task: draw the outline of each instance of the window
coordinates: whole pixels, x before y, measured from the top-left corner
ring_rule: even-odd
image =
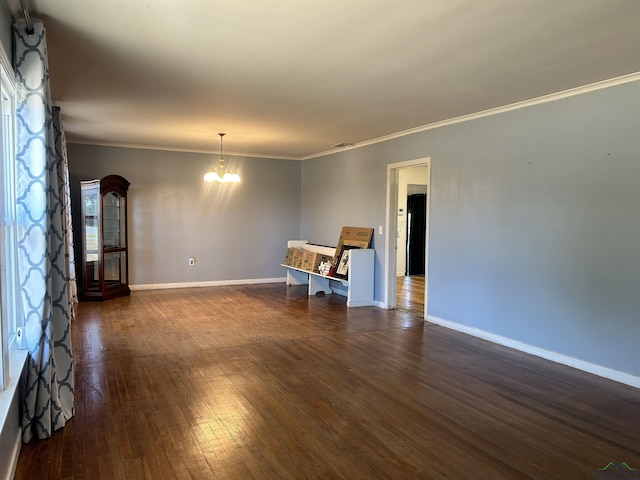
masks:
[[[6,54],[0,46],[0,187],[2,191],[0,195],[0,210],[3,216],[2,228],[0,232],[0,384],[0,390],[6,388],[9,382],[9,351],[16,347],[17,334],[18,330],[16,322],[18,317],[18,284],[16,233],[16,171],[15,148],[15,83],[12,75],[13,71],[9,65]]]

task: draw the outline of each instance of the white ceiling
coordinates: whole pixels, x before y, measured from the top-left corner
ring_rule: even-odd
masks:
[[[47,29],[53,103],[60,105],[68,141],[214,152],[220,147],[217,132],[226,132],[225,151],[301,159],[325,151],[342,142],[356,144],[428,124],[513,103],[640,71],[640,0],[26,0],[32,18],[42,18]]]

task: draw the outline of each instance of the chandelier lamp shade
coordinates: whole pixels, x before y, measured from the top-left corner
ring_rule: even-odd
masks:
[[[223,138],[225,135],[225,133],[217,133],[220,137],[220,158],[218,167],[210,169],[204,176],[204,181],[208,182],[229,183],[236,183],[240,182],[240,178],[238,174],[226,170],[224,163],[223,152]]]

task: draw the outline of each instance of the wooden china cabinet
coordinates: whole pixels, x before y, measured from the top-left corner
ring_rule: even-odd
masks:
[[[105,300],[130,294],[128,274],[127,217],[127,193],[130,182],[118,175],[110,175],[101,179],[81,182],[82,213],[82,272],[83,276],[81,298],[85,300]]]

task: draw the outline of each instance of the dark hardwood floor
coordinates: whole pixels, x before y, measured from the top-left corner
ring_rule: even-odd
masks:
[[[592,479],[595,470],[615,461],[640,469],[640,391],[629,387],[425,322],[414,313],[365,307],[347,309],[343,297],[329,295],[307,298],[305,286],[261,285],[133,292],[131,296],[102,303],[81,303],[73,331],[77,415],[50,439],[23,445],[15,479],[375,479]]]
[[[406,310],[424,316],[424,307],[425,275],[413,275],[411,276],[400,276],[396,277],[396,308],[400,310]]]

